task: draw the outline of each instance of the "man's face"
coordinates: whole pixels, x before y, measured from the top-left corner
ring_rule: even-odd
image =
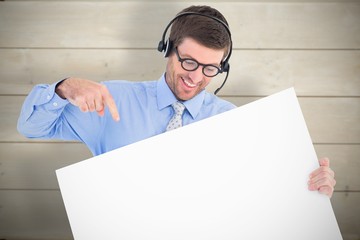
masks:
[[[172,53],[169,57],[167,65],[166,74],[166,81],[169,87],[175,96],[180,100],[189,100],[195,96],[207,86],[210,82],[212,78],[208,77],[203,74],[203,66],[199,66],[196,70],[192,71],[188,71],[183,69],[175,53]],[[224,50],[217,50],[211,49],[201,45],[191,38],[185,38],[181,44],[177,48],[178,53],[181,59],[188,58],[193,59],[200,63],[205,64],[210,64],[219,67],[224,54]]]

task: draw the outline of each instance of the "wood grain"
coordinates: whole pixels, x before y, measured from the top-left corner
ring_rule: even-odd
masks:
[[[38,2],[34,1],[12,2],[0,2],[0,47],[25,48],[155,48],[166,25],[180,10],[197,2],[62,2]],[[360,49],[360,6],[358,2],[337,2],[313,2],[309,3],[303,2],[296,3],[262,2],[253,3],[245,2],[233,2],[229,4],[216,2],[210,4],[219,10],[227,17],[232,33],[234,48],[271,49]]]
[[[312,51],[300,50],[270,50],[266,51],[248,50],[235,50],[230,61],[231,69],[227,83],[219,93],[223,96],[265,96],[289,87],[295,86],[299,96],[360,96],[360,51],[347,51],[316,50]],[[139,49],[118,49],[114,50],[104,49],[0,49],[0,54],[7,61],[0,61],[0,94],[27,94],[35,84],[44,83],[51,83],[69,76],[77,76],[98,81],[117,79],[122,79],[136,81],[151,80],[158,79],[165,70],[166,61],[159,52],[154,49],[147,50]],[[213,80],[208,90],[212,92],[223,82],[225,74],[223,74]]]
[[[7,239],[32,239],[47,240],[72,239],[70,227],[62,200],[61,195],[59,191],[28,191],[20,190],[14,191],[4,190],[0,190],[0,212],[1,210],[0,219],[0,237]],[[331,200],[334,210],[335,215],[338,221],[344,240],[352,240],[360,238],[360,224],[359,213],[360,192],[354,193],[335,193]]]

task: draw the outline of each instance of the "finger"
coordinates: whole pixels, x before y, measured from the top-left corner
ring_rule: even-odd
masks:
[[[95,110],[98,112],[102,111],[104,109],[104,105],[102,101],[97,99],[95,101]]]
[[[324,194],[330,197],[331,199],[333,192],[333,188],[326,186],[319,188],[319,193]]]
[[[95,110],[95,105],[94,101],[89,100],[88,102],[87,100],[88,109],[90,112],[94,112]]]
[[[84,103],[79,103],[78,105],[79,109],[83,112],[88,112],[89,108],[88,110],[88,106],[86,102],[82,102]]]
[[[322,166],[318,168],[317,169],[310,173],[309,178],[312,178],[322,173],[323,172],[328,172],[333,178],[335,175],[334,171],[330,168],[328,167]]]
[[[104,116],[104,104],[102,100],[102,99],[101,95],[99,98],[98,96],[95,100],[95,109],[99,116],[102,116],[100,117]]]
[[[325,169],[330,167],[330,160],[328,158],[324,157],[325,158],[322,158],[318,160],[320,167],[311,173],[310,176],[312,175],[316,175],[317,174]]]
[[[330,162],[329,158],[325,157],[323,159],[322,157],[319,161],[320,166],[325,166],[330,167]]]
[[[113,98],[105,86],[101,89],[103,89],[102,93],[104,94],[102,95],[105,103],[109,108],[110,114],[111,112],[112,117],[115,121],[119,121],[120,119],[119,115],[115,102]]]
[[[334,171],[327,167],[321,167],[315,171],[314,172],[310,174],[309,179],[315,182],[316,181],[322,178],[327,177],[333,179],[334,179],[334,175],[335,175]]]
[[[324,177],[315,182],[308,182],[309,185],[308,186],[309,190],[318,190],[323,187],[329,187],[333,190],[336,183],[337,182],[333,179],[329,179],[331,178]]]
[[[308,182],[309,186],[309,189],[312,190],[317,190],[321,188],[322,187],[331,187],[333,189],[336,184],[336,183],[335,179],[331,179],[325,178],[323,179],[318,180],[320,181],[314,182]]]
[[[100,111],[97,111],[97,114],[101,117],[103,117],[105,113],[104,109]]]

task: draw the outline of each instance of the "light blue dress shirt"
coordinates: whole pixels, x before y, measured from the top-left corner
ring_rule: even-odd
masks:
[[[113,121],[110,113],[107,108],[104,117],[100,117],[96,112],[88,113],[81,112],[78,107],[59,97],[55,92],[56,83],[49,85],[42,84],[34,87],[24,102],[18,122],[18,130],[24,135],[29,138],[38,138],[72,140],[80,141],[86,144],[94,155],[98,155],[123,146],[160,134],[165,132],[166,127],[173,114],[173,110],[171,104],[177,101],[177,100],[168,86],[163,75],[158,81],[133,82],[125,81],[109,81],[103,82],[107,87],[114,99],[120,115],[120,122]],[[203,90],[203,91],[193,98],[184,102],[186,109],[183,116],[183,126],[235,108],[235,105],[219,98]]]

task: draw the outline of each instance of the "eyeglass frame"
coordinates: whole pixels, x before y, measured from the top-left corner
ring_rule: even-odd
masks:
[[[181,63],[181,67],[186,71],[194,71],[198,69],[200,65],[201,67],[202,65],[202,73],[207,77],[214,77],[220,73],[224,72],[222,70],[222,69],[214,65],[210,64],[204,64],[200,63],[196,60],[192,58],[181,58],[177,49],[175,46],[174,51],[177,57],[179,62]],[[183,64],[184,64],[185,61],[191,61],[196,64],[196,66],[195,68],[190,70],[191,69],[186,69]],[[216,74],[212,75],[207,75],[205,72],[206,67],[212,67],[216,69],[217,70]]]

